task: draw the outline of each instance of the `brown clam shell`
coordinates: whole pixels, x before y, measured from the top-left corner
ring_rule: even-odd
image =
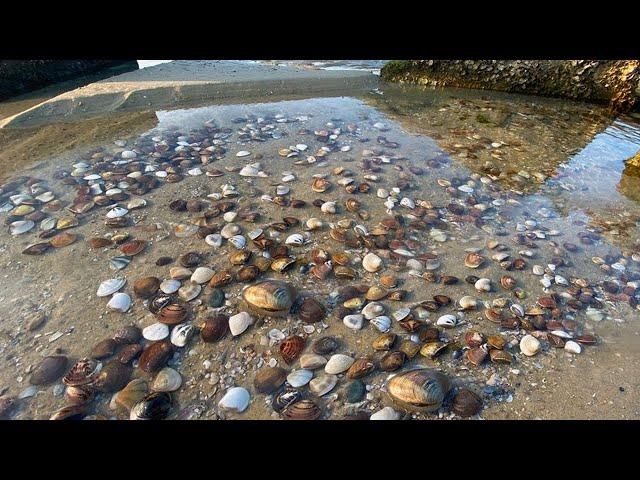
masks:
[[[495,349],[488,351],[492,362],[499,363],[507,363],[507,364],[512,362],[512,355],[507,352],[503,350]]]
[[[379,351],[387,351],[391,349],[396,340],[397,335],[389,332],[390,333],[385,333],[377,337],[372,343],[374,350]]]
[[[30,255],[40,255],[45,253],[52,245],[48,242],[41,242],[34,244],[30,245],[23,250],[21,254]]]
[[[61,420],[82,419],[86,414],[86,407],[83,403],[78,405],[72,405],[63,407],[54,412],[50,418],[50,420]]]
[[[203,341],[208,343],[215,342],[223,338],[229,331],[229,325],[228,316],[221,314],[215,315],[205,319],[201,326],[200,335]]]
[[[479,347],[484,343],[485,339],[482,333],[476,331],[470,330],[465,333],[464,338],[466,345],[472,348]]]
[[[468,350],[465,355],[466,359],[473,365],[477,367],[478,366],[483,363],[486,358],[488,354],[487,350],[481,347],[475,347]]]
[[[482,408],[483,403],[481,398],[475,393],[469,389],[463,388],[454,396],[452,404],[452,410],[458,415],[462,417],[470,417],[479,413]]]
[[[331,184],[329,181],[323,178],[315,178],[312,184],[312,189],[313,191],[318,193],[322,193],[326,191],[330,188]]]
[[[139,359],[139,368],[147,373],[151,373],[161,369],[169,359],[173,353],[173,346],[169,340],[162,340],[164,341],[155,342],[148,346],[142,353]]]
[[[298,314],[301,320],[302,320],[306,323],[315,323],[320,321],[324,319],[326,312],[324,306],[314,299],[315,298],[308,297],[302,303],[299,308]]]
[[[287,420],[317,420],[322,414],[322,412],[318,406],[311,400],[301,400],[288,406],[282,413],[283,418]]]
[[[97,343],[91,350],[90,357],[96,359],[103,359],[113,355],[117,345],[115,341],[111,338],[109,338],[104,340]]]
[[[119,329],[114,335],[113,338],[118,344],[125,344],[136,343],[142,338],[142,334],[141,329],[133,325],[129,325]]]
[[[134,283],[133,288],[135,294],[142,298],[147,299],[153,297],[159,289],[161,282],[157,277],[150,276],[137,279]]]
[[[93,382],[101,366],[99,362],[93,359],[88,358],[84,358],[76,362],[66,375],[62,379],[63,383],[68,386],[76,387],[89,384]]]
[[[227,270],[223,270],[213,275],[208,284],[210,288],[214,288],[218,287],[225,286],[232,282],[233,276],[231,272]]]
[[[477,268],[483,264],[484,262],[484,257],[477,253],[475,253],[471,252],[473,253],[468,253],[465,257],[464,264],[469,268]]]
[[[143,349],[141,345],[136,343],[123,346],[117,356],[118,360],[119,361],[124,364],[127,364],[136,358],[140,355]]]
[[[404,408],[428,411],[437,410],[442,403],[451,386],[450,380],[446,375],[439,371],[431,369],[416,369],[399,374],[390,379],[387,385],[387,390],[392,399]]]
[[[80,386],[76,387],[75,386],[71,386],[66,388],[66,394],[67,398],[72,405],[81,405],[87,403],[91,399],[93,395],[93,391],[89,388]]]
[[[407,355],[403,352],[398,350],[399,351],[392,351],[386,354],[381,358],[380,363],[380,368],[385,371],[394,371],[400,369],[407,359]]]
[[[45,357],[33,371],[30,378],[30,383],[33,385],[41,385],[50,383],[58,379],[65,371],[67,366],[68,360],[66,356],[59,355],[55,356],[51,356]]]
[[[319,355],[327,355],[333,352],[338,349],[339,345],[338,340],[330,336],[318,338],[313,344],[312,349],[313,352]]]
[[[249,307],[253,308],[254,310],[275,313],[279,312],[282,313],[288,312],[291,307],[296,296],[296,290],[288,283],[275,280],[267,280],[253,285],[245,289],[242,293],[242,297]]]
[[[358,379],[363,377],[375,370],[375,365],[370,359],[366,358],[360,358],[355,361],[347,371],[346,376],[350,379]]]
[[[280,367],[264,367],[256,373],[254,380],[254,386],[257,392],[265,394],[270,394],[276,391],[279,387],[283,385],[286,380],[287,374],[286,370]]]
[[[515,278],[511,276],[507,275],[505,275],[500,278],[500,283],[503,288],[507,290],[513,290],[516,286],[517,282]]]
[[[292,364],[299,356],[303,350],[305,346],[306,342],[304,338],[298,335],[289,337],[283,341],[280,345],[280,353],[282,357],[287,364]]]
[[[183,322],[182,321],[186,318],[188,311],[182,304],[178,303],[170,303],[164,307],[160,310],[157,316],[158,321],[165,324],[170,325],[176,325]]]
[[[120,251],[124,254],[130,256],[134,256],[142,252],[147,246],[147,242],[143,240],[132,240],[125,243],[120,247]]]
[[[123,364],[116,360],[113,360],[106,364],[97,375],[93,385],[98,391],[111,393],[122,389],[126,385],[130,378],[132,371],[131,367]]]
[[[238,281],[240,282],[247,283],[251,282],[257,278],[261,271],[257,266],[253,265],[249,265],[241,268],[236,275]]]
[[[53,247],[58,248],[62,248],[70,245],[75,242],[78,237],[78,235],[67,232],[60,232],[51,238],[50,242]]]

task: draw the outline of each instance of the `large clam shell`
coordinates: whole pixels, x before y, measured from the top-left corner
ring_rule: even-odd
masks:
[[[132,407],[130,415],[130,420],[160,420],[166,418],[171,410],[173,401],[170,393],[166,392],[155,392],[148,395]]]
[[[243,412],[248,406],[250,402],[250,395],[248,391],[241,387],[233,387],[227,391],[218,404],[221,409],[235,411],[239,413]]]
[[[295,289],[289,284],[285,282],[274,280],[267,280],[248,287],[243,291],[242,296],[249,306],[259,311],[263,311],[271,313],[282,312],[288,312],[292,305],[296,295]]]
[[[287,420],[317,420],[322,414],[322,412],[318,406],[311,400],[300,400],[286,407],[282,413],[283,418]]]
[[[102,297],[110,295],[116,292],[122,288],[126,284],[126,279],[122,278],[116,278],[110,279],[105,281],[100,284],[96,293],[98,297]]]
[[[426,411],[430,411],[438,409],[442,403],[451,386],[450,381],[446,375],[439,371],[431,369],[417,369],[399,374],[390,379],[387,385],[387,389],[391,397],[403,407],[412,409],[423,409]]]

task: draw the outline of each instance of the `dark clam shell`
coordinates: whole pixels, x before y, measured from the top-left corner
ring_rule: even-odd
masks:
[[[134,256],[142,252],[147,246],[147,242],[143,240],[132,240],[125,243],[120,247],[120,251],[125,255]]]
[[[90,357],[96,359],[103,359],[108,357],[112,355],[115,351],[117,344],[113,339],[109,338],[99,342],[91,350]]]
[[[150,277],[145,277],[135,280],[133,287],[134,291],[139,297],[147,299],[153,297],[159,289],[161,281],[157,277],[149,276]]]
[[[161,309],[175,301],[174,297],[171,295],[160,292],[160,293],[156,294],[153,298],[149,300],[148,305],[149,310],[154,314],[158,314]]]
[[[290,405],[302,399],[302,392],[294,387],[287,386],[280,390],[273,398],[272,403],[272,407],[276,412],[280,413]]]
[[[130,417],[131,420],[160,420],[166,418],[171,410],[173,402],[171,394],[167,392],[155,392],[148,395],[142,400],[133,406],[131,410]]]
[[[257,392],[266,394],[270,394],[277,390],[281,386],[283,385],[286,380],[287,374],[286,370],[280,367],[264,367],[257,372],[254,378],[254,386]]]
[[[182,266],[186,268],[190,268],[198,266],[202,261],[202,256],[197,252],[188,252],[179,257],[179,262]]]
[[[331,353],[335,351],[339,347],[339,343],[336,338],[329,336],[325,336],[327,337],[322,337],[314,342],[312,348],[313,352],[320,355],[326,355]]]
[[[63,375],[66,369],[68,361],[66,356],[59,355],[55,356],[51,356],[45,357],[33,371],[30,378],[30,383],[33,385],[41,385],[50,383],[56,380]]]
[[[67,398],[71,404],[76,405],[81,405],[86,403],[93,397],[93,392],[91,388],[85,386],[81,386],[75,387],[76,386],[71,386],[66,388],[66,394]]]
[[[481,397],[469,389],[463,388],[454,396],[452,404],[452,410],[458,415],[462,417],[470,417],[479,413],[482,408],[483,403]]]
[[[306,323],[315,323],[320,321],[324,319],[326,312],[324,306],[314,299],[310,297],[303,301],[299,308],[299,317]]]
[[[230,284],[233,279],[232,273],[227,270],[223,270],[213,275],[209,282],[209,287],[214,288],[224,286]]]
[[[125,345],[120,351],[117,357],[120,362],[124,364],[127,364],[136,358],[140,355],[143,349],[140,344],[135,343],[133,344]]]
[[[317,420],[322,414],[322,412],[318,406],[311,400],[301,400],[288,406],[282,413],[283,418],[287,420]]]
[[[469,362],[474,366],[478,366],[483,363],[486,358],[488,354],[487,350],[481,347],[475,347],[470,349],[466,353],[466,357]]]
[[[405,362],[407,358],[406,354],[401,351],[391,351],[383,356],[380,361],[380,368],[385,371],[393,371],[397,370],[402,367]]]
[[[363,377],[375,370],[375,364],[369,359],[365,358],[361,358],[356,360],[347,371],[346,376],[350,379],[358,379]]]
[[[168,339],[163,341],[155,342],[153,343],[143,351],[139,359],[139,365],[140,369],[147,373],[151,373],[161,369],[169,359],[173,353],[173,348],[171,343]]]
[[[84,358],[77,361],[65,376],[64,376],[62,381],[66,385],[75,387],[89,384],[93,382],[102,367],[101,363],[94,359]]]
[[[305,339],[300,336],[295,335],[288,338],[283,341],[280,346],[280,353],[282,357],[287,364],[293,363],[298,357],[301,353],[304,348],[306,343]]]
[[[84,418],[86,414],[86,406],[83,404],[76,405],[66,406],[54,412],[50,418],[50,420],[80,420]]]
[[[255,265],[246,266],[241,268],[237,273],[237,280],[240,282],[247,283],[255,280],[260,273],[260,269]]]
[[[170,325],[176,325],[183,322],[187,315],[187,310],[182,304],[176,303],[172,303],[167,305],[161,309],[157,316],[158,321],[165,324]]]
[[[229,331],[229,320],[227,316],[222,314],[218,314],[205,319],[201,326],[200,335],[204,342],[215,342],[223,338]]]
[[[128,344],[138,342],[142,337],[142,333],[139,327],[131,325],[124,327],[120,329],[114,334],[113,338],[116,343],[121,344]]]
[[[110,393],[120,390],[126,385],[130,378],[132,371],[131,367],[124,365],[118,361],[114,360],[106,364],[98,374],[93,384],[93,385],[98,391]]]
[[[40,255],[46,252],[52,245],[48,242],[42,242],[38,243],[28,246],[21,252],[26,255]]]

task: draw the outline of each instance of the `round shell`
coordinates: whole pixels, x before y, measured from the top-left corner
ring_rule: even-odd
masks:
[[[292,364],[298,357],[301,353],[305,346],[305,341],[303,337],[295,335],[297,336],[292,336],[284,340],[280,345],[280,353],[282,357],[287,364]]]

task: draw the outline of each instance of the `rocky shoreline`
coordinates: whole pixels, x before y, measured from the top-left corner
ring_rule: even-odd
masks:
[[[412,83],[435,87],[460,87],[567,98],[608,105],[613,114],[637,109],[640,96],[640,62],[636,60],[606,61],[594,60],[411,60],[389,62],[381,70],[381,79],[390,82]]]

